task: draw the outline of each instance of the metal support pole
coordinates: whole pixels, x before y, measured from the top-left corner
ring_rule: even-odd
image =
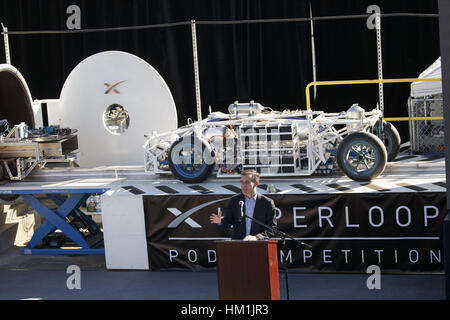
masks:
[[[377,50],[378,72],[378,79],[381,80],[383,79],[382,55],[381,36],[381,23],[380,14],[376,12],[376,30],[377,46]],[[383,116],[384,116],[384,100],[383,83],[379,83],[379,106]]]
[[[448,104],[450,100],[450,23],[450,1],[446,0],[439,0],[438,4],[439,12],[439,23],[440,45],[441,59],[442,77],[442,81],[444,113],[444,126],[445,158],[446,176],[447,186],[450,180],[450,109]],[[447,187],[447,214],[444,221],[443,231],[444,235],[444,262],[446,278],[445,293],[448,300],[450,299],[450,211],[450,189]]]
[[[195,84],[196,103],[197,111],[197,118],[198,120],[202,120],[201,102],[200,91],[199,73],[198,60],[197,44],[196,27],[195,20],[191,20],[192,43],[193,51],[194,74]]]
[[[3,34],[4,40],[5,53],[6,61],[7,64],[11,65],[10,52],[9,47],[8,30],[2,23]]]
[[[310,21],[311,35],[311,39],[312,59],[312,66],[313,78],[313,82],[316,82],[317,80],[316,69],[316,60],[314,34],[312,10],[311,1],[309,2],[310,12],[310,16],[311,20]],[[316,99],[317,89],[317,87],[314,87],[314,100]]]
[[[447,209],[447,214],[444,220],[443,230],[444,248],[444,262],[446,285],[446,299],[450,301],[450,211],[448,210]]]

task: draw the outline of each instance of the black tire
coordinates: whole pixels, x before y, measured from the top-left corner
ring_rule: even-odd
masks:
[[[188,183],[198,183],[204,181],[211,173],[215,165],[214,158],[214,154],[208,143],[197,138],[192,135],[181,138],[172,144],[171,148],[169,149],[168,160],[169,168],[176,177],[182,181]]]
[[[356,132],[346,136],[339,145],[337,153],[337,160],[339,168],[350,178],[356,181],[370,181],[382,173],[386,165],[387,159],[387,154],[386,149],[381,140],[373,134],[366,132]]]
[[[395,126],[390,123],[383,120],[383,129],[381,132],[380,124],[380,120],[376,123],[373,129],[373,133],[379,137],[385,145],[387,153],[387,161],[389,162],[394,160],[398,154],[400,149],[401,140],[400,135]]]

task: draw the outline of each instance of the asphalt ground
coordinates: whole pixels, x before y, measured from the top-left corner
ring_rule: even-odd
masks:
[[[194,272],[190,271],[139,271],[107,270],[104,255],[22,255],[19,247],[12,247],[0,255],[0,300],[20,300],[25,299],[48,300],[195,300],[218,300],[217,272],[213,271]],[[288,271],[288,284],[289,292],[286,292],[286,277],[284,272],[280,271],[279,279],[281,300],[286,300],[288,293],[290,300],[445,300],[445,274],[380,274],[379,288],[369,289],[367,285],[370,274],[347,274],[302,272]]]

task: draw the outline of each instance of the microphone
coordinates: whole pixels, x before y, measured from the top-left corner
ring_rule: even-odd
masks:
[[[242,201],[239,201],[240,213],[240,217],[239,221],[242,221],[244,216],[243,208],[244,204],[244,201],[240,200]]]

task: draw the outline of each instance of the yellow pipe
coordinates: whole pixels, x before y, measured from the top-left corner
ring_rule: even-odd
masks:
[[[383,120],[388,121],[401,121],[420,120],[441,120],[445,119],[441,116],[436,116],[434,117],[397,117],[387,118],[383,118]]]
[[[311,110],[310,101],[310,86],[331,85],[339,85],[362,84],[366,84],[389,83],[397,83],[414,82],[418,82],[425,81],[423,82],[440,81],[443,79],[439,78],[430,78],[426,79],[412,78],[405,78],[401,79],[392,79],[370,80],[353,80],[331,81],[318,81],[309,83],[306,87],[306,106],[307,110]]]

